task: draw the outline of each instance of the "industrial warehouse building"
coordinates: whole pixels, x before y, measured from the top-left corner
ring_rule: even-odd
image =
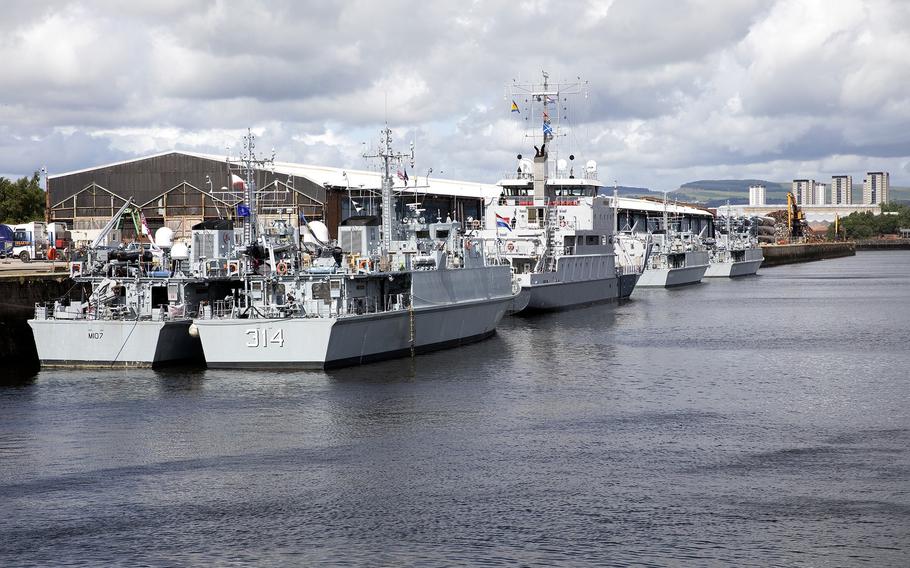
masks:
[[[152,230],[164,226],[173,229],[178,236],[185,236],[193,225],[205,220],[237,217],[237,207],[243,200],[242,193],[231,186],[232,175],[246,177],[237,164],[220,156],[180,151],[172,151],[135,159],[48,176],[48,220],[66,223],[72,229],[74,240],[91,240],[130,197],[140,209]],[[378,213],[381,177],[379,172],[348,170],[283,162],[276,162],[254,172],[261,221],[266,223],[275,218],[286,219],[296,226],[301,219],[324,220],[334,237],[341,220],[353,214]],[[494,185],[432,179],[427,176],[412,175],[407,186],[403,180],[395,179],[402,209],[409,203],[419,203],[420,214],[429,218],[452,216],[459,219],[480,218],[483,204],[496,197],[500,190]],[[131,231],[131,227],[123,227],[125,237]]]
[[[177,237],[187,236],[192,226],[204,220],[237,218],[237,205],[243,202],[242,192],[232,187],[232,175],[245,177],[237,164],[222,156],[180,151],[172,151],[139,158],[48,176],[48,221],[67,223],[76,242],[91,241],[129,198],[140,208],[151,230],[166,226],[172,229]],[[364,171],[282,162],[276,162],[254,172],[261,223],[282,219],[297,227],[302,219],[324,221],[335,239],[340,221],[354,215],[379,215],[381,175],[376,171]],[[500,189],[497,185],[439,179],[413,174],[405,181],[396,177],[395,187],[399,217],[412,216],[430,221],[450,217],[467,222],[483,218],[484,207],[499,197]],[[644,232],[657,229],[665,206],[676,228],[706,235],[713,235],[713,215],[705,210],[672,203],[668,205],[652,200],[620,198],[619,227]],[[129,238],[133,229],[129,224],[122,227],[121,238]]]

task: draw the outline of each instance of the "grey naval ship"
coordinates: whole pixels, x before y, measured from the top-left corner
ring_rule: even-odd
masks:
[[[723,233],[717,237],[710,253],[710,263],[704,277],[715,277],[719,278],[752,275],[756,274],[764,259],[762,250],[756,238],[747,231],[737,231],[733,228],[731,218],[728,213]]]
[[[303,250],[297,250],[298,238],[289,242],[273,230],[256,230],[256,198],[252,179],[248,179],[249,216],[244,219],[246,236],[253,236],[240,260],[241,283],[230,295],[203,308],[189,331],[200,338],[208,368],[322,368],[352,365],[469,343],[492,335],[515,295],[509,266],[496,257],[494,244],[484,239],[465,236],[460,223],[449,219],[426,223],[419,218],[396,220],[392,190],[391,163],[408,158],[391,150],[391,130],[383,130],[382,149],[375,157],[383,159],[381,218],[350,218],[339,227],[340,241],[330,242],[328,228],[320,222],[308,222],[303,230]],[[254,159],[250,143],[244,157],[250,167]]]
[[[680,231],[672,228],[667,209],[667,197],[665,193],[664,200],[664,209],[660,229],[651,232],[646,237],[650,242],[650,251],[646,256],[645,269],[638,283],[638,287],[659,287],[668,288],[698,283],[702,280],[709,265],[709,252],[702,241],[701,235],[696,235],[689,231]]]
[[[161,228],[147,246],[136,243],[127,248],[105,247],[100,245],[126,213],[135,219],[137,233],[150,236],[146,224],[138,222],[141,214],[130,198],[89,247],[85,260],[71,263],[71,277],[76,283],[70,296],[45,304],[36,305],[34,318],[29,321],[42,367],[76,367],[99,368],[124,367],[149,367],[188,361],[202,361],[201,342],[188,333],[193,315],[200,305],[225,294],[231,288],[225,267],[209,263],[200,269],[198,259],[190,257],[189,247],[181,243],[171,246],[172,230]],[[194,227],[193,235],[200,243],[210,231],[203,223]],[[227,249],[233,246],[233,230],[229,229],[230,241],[210,241],[223,249],[222,256],[228,256]],[[212,256],[200,246],[194,249],[198,254]]]
[[[638,287],[674,287],[697,283],[701,281],[709,267],[709,253],[700,242],[697,236],[689,232],[659,231],[652,232],[650,236],[653,242],[653,246],[644,271],[638,283]]]
[[[598,180],[596,163],[590,160],[582,167],[576,166],[574,153],[561,160],[556,142],[565,133],[560,131],[561,98],[579,91],[584,85],[551,83],[544,72],[542,84],[512,84],[514,113],[518,107],[515,97],[527,103],[524,111],[535,125],[530,138],[539,140],[532,160],[518,155],[518,167],[515,174],[499,182],[502,192],[498,202],[486,208],[482,236],[500,243],[500,253],[512,270],[521,289],[520,295],[510,307],[510,312],[557,310],[581,305],[620,300],[630,295],[641,273],[641,265],[616,262],[616,249],[625,246],[616,236],[616,199],[601,195],[603,187]]]

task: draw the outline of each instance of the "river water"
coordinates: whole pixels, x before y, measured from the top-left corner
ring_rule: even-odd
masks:
[[[529,318],[507,319],[494,338],[465,348],[333,372],[163,371],[49,372],[7,381],[0,389],[0,566],[94,565],[567,565],[908,566],[910,555],[910,252],[868,252],[849,258],[764,269],[757,278],[707,282],[687,289],[635,291],[632,301]]]

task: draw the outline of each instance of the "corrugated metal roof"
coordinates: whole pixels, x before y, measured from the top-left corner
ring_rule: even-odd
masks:
[[[619,208],[622,210],[643,211],[649,213],[662,214],[664,210],[664,203],[650,200],[619,197]],[[701,209],[670,203],[666,205],[668,214],[682,214],[691,216],[714,217],[711,213]]]
[[[381,174],[377,172],[322,166],[316,166],[290,162],[274,162],[274,172],[305,178],[318,185],[339,188],[369,188],[380,189]],[[478,183],[421,176],[413,176],[407,188],[401,179],[395,179],[395,189],[402,193],[427,193],[436,195],[483,199],[487,200],[497,197],[501,189],[493,184]],[[48,176],[50,180],[63,177],[121,165],[175,153],[215,161],[226,162],[226,156],[177,150],[164,152],[57,174]]]
[[[275,162],[274,167],[275,172],[304,178],[321,187],[379,189],[382,175],[378,172],[323,166],[316,166],[290,162]],[[411,194],[415,193],[481,199],[487,202],[498,197],[503,189],[498,185],[421,176],[414,176],[406,188],[402,180],[395,178],[395,190],[400,193]],[[49,179],[54,179],[95,170],[99,170],[142,160],[175,154],[222,162],[226,161],[227,156],[178,150],[164,152],[122,161],[51,175]],[[620,197],[619,201],[620,209],[634,210],[657,214],[663,212],[663,202]],[[669,203],[666,208],[670,214],[683,214],[691,216],[713,217],[709,212],[691,207]]]

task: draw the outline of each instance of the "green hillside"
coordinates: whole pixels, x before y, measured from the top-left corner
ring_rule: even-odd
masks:
[[[686,183],[681,185],[678,191],[679,199],[682,200],[703,203],[710,207],[714,207],[725,204],[728,200],[732,204],[747,204],[749,195],[749,185],[764,185],[766,189],[766,199],[769,204],[779,203],[786,204],[786,192],[790,190],[791,184],[757,179],[746,179],[744,180],[700,180]]]

